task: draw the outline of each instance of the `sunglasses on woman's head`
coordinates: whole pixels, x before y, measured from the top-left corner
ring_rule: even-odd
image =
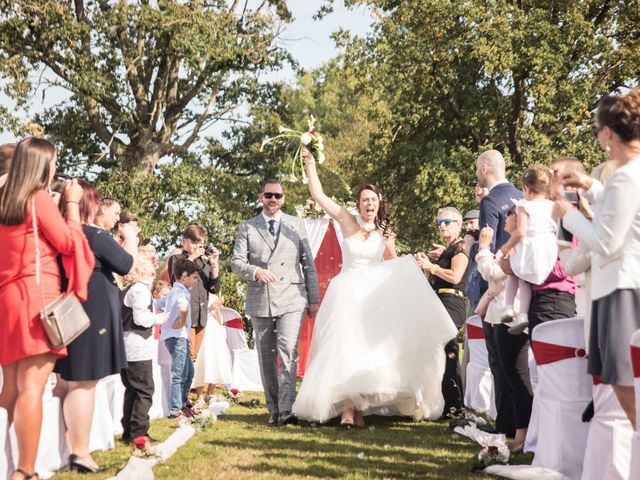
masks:
[[[275,198],[279,200],[279,199],[283,198],[284,194],[284,193],[267,192],[263,192],[263,196],[267,199]]]
[[[54,179],[59,180],[71,181],[72,179],[72,177],[70,175],[62,173],[57,173],[54,175]]]
[[[449,226],[452,222],[456,222],[456,220],[450,219],[436,219],[436,223],[438,227],[439,226],[444,223],[445,226]]]

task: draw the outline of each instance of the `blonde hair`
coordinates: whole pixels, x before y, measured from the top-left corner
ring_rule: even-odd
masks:
[[[597,166],[595,168],[591,173],[592,177],[598,180],[605,185],[609,178],[614,172],[618,167],[617,161],[612,160],[604,162]]]
[[[131,271],[125,276],[121,277],[120,282],[123,289],[137,282],[148,281],[154,277],[155,271],[152,260],[152,256],[147,246],[138,247],[138,255]]]

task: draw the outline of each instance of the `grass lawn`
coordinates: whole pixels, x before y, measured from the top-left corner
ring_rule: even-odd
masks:
[[[367,417],[369,427],[362,429],[343,429],[336,422],[322,426],[314,426],[301,422],[301,426],[271,427],[266,426],[267,414],[265,407],[251,408],[235,404],[209,429],[198,433],[164,464],[157,465],[154,470],[157,479],[294,479],[338,478],[351,479],[386,479],[405,478],[461,480],[487,478],[481,474],[469,471],[480,447],[463,437],[451,433],[446,422],[425,422],[415,423],[397,418]],[[112,477],[127,461],[130,448],[119,442],[113,451],[95,453],[96,461],[109,470],[103,474],[83,475],[64,473],[54,476],[56,480]],[[150,434],[155,438],[164,439],[177,427],[177,421],[164,419],[153,422]],[[511,463],[530,463],[531,455],[516,455]],[[246,395],[242,400],[252,398]]]

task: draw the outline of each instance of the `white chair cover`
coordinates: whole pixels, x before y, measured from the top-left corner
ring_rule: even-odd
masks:
[[[231,360],[231,356],[226,339],[226,334],[227,328],[221,325],[212,314],[209,314],[208,322],[196,361],[194,367],[193,388],[202,386],[206,384],[218,384],[227,385],[232,383]]]
[[[154,388],[153,402],[149,413],[150,419],[165,418],[169,413],[171,374],[171,357],[163,341],[157,340],[157,347],[154,351],[153,366]]]
[[[630,344],[632,361],[634,373],[635,402],[636,406],[636,430],[633,434],[632,439],[631,455],[630,478],[640,478],[640,330],[637,330],[632,336]]]
[[[482,327],[482,320],[480,316],[475,315],[468,318],[466,324],[467,338],[467,342],[469,350],[469,361],[466,372],[466,385],[464,397],[465,406],[481,413],[485,413],[495,420],[496,414],[493,381],[493,377],[489,367],[487,350]]]
[[[105,388],[107,399],[113,422],[113,433],[119,435],[123,433],[123,429],[121,421],[123,414],[123,405],[125,388],[121,379],[120,374],[116,374],[100,379],[100,382],[105,384]]]
[[[546,322],[537,326],[533,332],[532,345],[538,361],[537,371],[538,375],[537,397],[538,401],[537,431],[538,435],[535,455],[532,465],[553,469],[573,479],[580,480],[588,430],[588,424],[581,422],[581,415],[591,398],[591,377],[586,373],[587,368],[583,329],[583,321],[580,317]],[[542,365],[539,360],[535,342],[542,342],[553,345],[573,348],[574,356]]]
[[[95,391],[95,403],[90,436],[89,441],[89,451],[104,450],[108,450],[115,447],[115,437],[113,416],[107,382],[103,379],[97,383]]]
[[[257,352],[253,349],[249,349],[243,327],[243,322],[242,317],[237,311],[227,308],[222,308],[221,311],[225,324],[227,335],[227,344],[229,345],[232,361],[232,388],[236,388],[242,391],[263,391]]]
[[[594,415],[589,424],[587,443],[584,458],[582,480],[624,480],[637,477],[629,476],[630,466],[631,440],[633,432],[631,426],[610,385],[598,384],[593,386]]]
[[[528,362],[530,378],[530,381],[533,393],[532,411],[523,449],[524,452],[535,452],[538,439],[538,397],[537,393],[538,377],[537,367],[532,349],[529,347],[528,354]]]

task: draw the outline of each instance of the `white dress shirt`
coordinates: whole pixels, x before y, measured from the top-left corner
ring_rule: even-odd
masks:
[[[124,298],[124,305],[133,309],[133,319],[134,323],[142,327],[148,328],[154,325],[163,323],[164,319],[164,313],[154,314],[150,309],[152,296],[149,283],[136,282],[129,290]],[[127,360],[132,362],[149,360],[153,359],[154,348],[157,348],[157,342],[152,335],[146,339],[134,332],[130,331],[124,331],[124,341]]]
[[[273,218],[268,217],[264,212],[261,212],[262,216],[265,220],[266,225],[268,230],[269,226],[269,221],[274,220],[274,227],[275,235],[276,237],[279,231],[281,218],[282,216],[282,212],[278,211]]]
[[[595,217],[591,223],[574,207],[563,216],[563,226],[577,237],[592,252],[591,285],[591,299],[596,300],[604,297],[618,289],[640,289],[640,194],[640,156],[636,156],[613,173],[605,186],[596,180],[585,194],[587,200],[594,204]]]

